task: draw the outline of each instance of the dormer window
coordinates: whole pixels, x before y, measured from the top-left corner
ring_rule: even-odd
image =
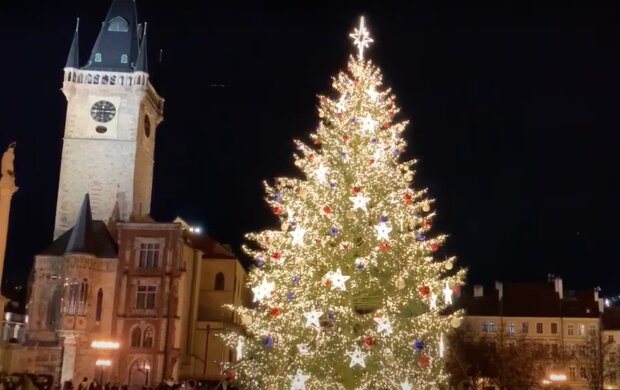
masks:
[[[129,28],[128,23],[125,19],[119,16],[117,16],[110,20],[108,28],[108,31],[121,32],[128,32]]]
[[[102,62],[102,57],[101,53],[96,53],[94,57],[94,61],[99,63]]]
[[[128,55],[126,54],[122,54],[121,57],[121,63],[126,64],[128,63]]]

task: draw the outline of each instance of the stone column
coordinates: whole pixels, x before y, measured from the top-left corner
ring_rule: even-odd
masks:
[[[75,364],[77,348],[77,341],[74,335],[65,335],[63,345],[63,352],[62,356],[61,381],[60,380],[61,387],[67,380],[79,379],[79,381],[74,383],[76,387],[79,382],[83,378],[74,378],[75,368]]]

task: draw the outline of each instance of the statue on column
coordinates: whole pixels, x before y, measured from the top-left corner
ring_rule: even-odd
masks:
[[[5,179],[14,181],[14,150],[16,146],[16,142],[14,142],[9,145],[7,149],[4,153],[1,160],[0,167],[1,178],[0,180],[4,181]]]

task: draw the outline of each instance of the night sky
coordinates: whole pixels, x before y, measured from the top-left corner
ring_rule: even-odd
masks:
[[[618,245],[620,154],[618,147],[620,93],[620,5],[590,5],[574,1],[562,6],[541,4],[524,8],[501,0],[490,6],[466,1],[458,6],[445,2],[392,6],[380,1],[350,7],[330,2],[306,6],[236,3],[214,5],[196,1],[161,2],[138,0],[139,20],[148,22],[150,65],[154,85],[165,98],[165,122],[158,128],[152,214],[158,221],[169,221],[178,215],[206,229],[213,237],[238,249],[244,232],[275,226],[276,221],[263,201],[262,180],[296,173],[293,163],[293,138],[306,139],[318,124],[317,94],[333,95],[330,78],[345,67],[348,55],[354,52],[348,35],[363,13],[375,42],[367,54],[383,69],[385,85],[392,87],[402,111],[398,119],[409,119],[407,156],[420,159],[415,187],[428,187],[435,200],[438,213],[434,231],[451,235],[445,250],[470,269],[469,283],[504,281],[544,281],[549,272],[563,277],[566,288],[603,287],[603,295],[620,292]],[[16,175],[20,190],[14,195],[5,273],[5,293],[13,296],[12,285],[25,283],[35,254],[51,244],[66,102],[61,92],[62,73],[77,17],[81,17],[81,58],[84,65],[111,1],[107,0],[36,1],[6,0],[0,4],[0,38],[2,45],[0,104],[0,147],[17,140]],[[162,48],[164,62],[157,61]]]

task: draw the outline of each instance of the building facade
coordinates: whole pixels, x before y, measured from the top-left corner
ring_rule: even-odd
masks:
[[[541,387],[544,383],[551,385],[549,378],[559,378],[561,385],[574,389],[589,389],[588,377],[591,373],[591,368],[582,357],[585,346],[599,342],[601,335],[601,315],[603,311],[603,301],[599,298],[597,289],[590,291],[568,291],[564,289],[562,278],[556,277],[545,283],[508,283],[496,282],[494,288],[486,290],[480,285],[474,286],[472,295],[463,294],[459,299],[459,304],[466,312],[463,324],[466,336],[476,339],[482,338],[493,343],[505,345],[515,344],[519,340],[536,345],[547,353],[551,362],[547,368],[545,376],[540,378]]]
[[[181,378],[217,381],[222,378],[221,364],[236,358],[217,336],[218,332],[238,326],[239,319],[220,308],[223,303],[242,303],[245,298],[245,271],[230,248],[199,234],[184,221],[156,222],[149,215],[151,199],[156,129],[163,116],[163,101],[150,82],[147,63],[145,24],[138,24],[135,0],[113,0],[87,64],[80,67],[77,27],[64,71],[63,91],[68,101],[53,243],[35,258],[28,288],[26,337],[22,346],[11,355],[12,365],[25,372],[53,375],[57,384],[72,380],[75,386],[84,379],[126,384],[135,389]]]

